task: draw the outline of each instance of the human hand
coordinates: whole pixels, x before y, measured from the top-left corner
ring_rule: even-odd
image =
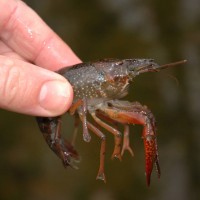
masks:
[[[66,44],[49,28],[35,12],[20,0],[0,0],[0,108],[31,115],[44,116],[54,116],[59,115],[66,111],[70,106],[73,98],[73,94],[71,86],[64,78],[56,73],[52,72],[64,66],[69,66],[81,62],[80,60]]]

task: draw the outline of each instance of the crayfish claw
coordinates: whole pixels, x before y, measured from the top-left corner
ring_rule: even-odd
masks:
[[[158,177],[159,179],[161,175],[161,172],[159,162],[156,156],[156,159],[155,157],[156,161],[154,160],[153,162],[152,158],[154,158],[154,157],[153,155],[150,156],[153,156],[151,159],[148,159],[146,157],[146,171],[145,175],[146,173],[146,178],[147,186],[150,186],[150,182],[151,176],[152,171],[154,162],[155,162],[156,169]]]
[[[158,177],[159,179],[161,175],[161,173],[159,161],[157,156],[155,164]]]
[[[156,133],[152,132],[151,131],[153,130],[149,129],[149,126],[145,126],[144,128],[143,137],[144,141],[145,155],[145,165],[146,165],[145,169],[146,173],[146,179],[148,187],[150,184],[150,179],[154,164],[155,162],[158,172],[158,176],[160,176],[160,168],[158,163],[158,159],[157,146],[156,139],[154,134]]]
[[[36,119],[38,123],[40,129],[48,145],[55,154],[61,159],[63,164],[65,167],[70,166],[73,168],[77,169],[76,163],[77,163],[80,161],[79,156],[77,152],[74,148],[72,144],[66,140],[61,136],[61,117],[59,116],[57,117],[37,117]]]

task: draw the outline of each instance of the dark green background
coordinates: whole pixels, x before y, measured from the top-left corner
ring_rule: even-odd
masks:
[[[98,169],[100,141],[94,136],[89,144],[82,141],[81,130],[77,139],[76,146],[82,159],[78,170],[64,169],[59,159],[50,151],[45,143],[33,117],[22,115],[0,110],[0,128],[1,132],[0,147],[0,199],[8,200],[23,199],[33,200],[37,199],[46,200],[120,200],[130,199],[165,200],[174,199],[179,200],[200,199],[200,88],[200,4],[198,0],[170,0],[166,1],[156,0],[147,1],[137,0],[53,0],[26,0],[25,2],[37,12],[52,29],[66,41],[83,61],[96,60],[100,58],[154,58],[157,62],[162,64],[187,58],[188,63],[184,65],[158,73],[143,74],[136,79],[127,98],[132,101],[136,100],[148,106],[154,112],[158,125],[158,139],[160,162],[162,171],[161,180],[157,179],[155,172],[153,173],[151,187],[147,189],[144,173],[144,154],[143,143],[141,139],[141,127],[136,126],[131,128],[131,144],[134,149],[135,157],[133,158],[126,152],[122,162],[109,160],[113,149],[113,137],[107,133],[108,142],[106,164],[107,184],[94,180]],[[64,120],[63,127],[65,137],[70,138],[73,130],[71,118]]]

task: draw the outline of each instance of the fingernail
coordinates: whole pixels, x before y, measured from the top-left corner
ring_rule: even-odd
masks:
[[[41,107],[53,114],[61,113],[65,110],[67,105],[69,105],[69,101],[71,101],[70,94],[70,90],[69,85],[67,82],[55,81],[51,81],[44,83],[41,88],[39,96],[39,103]]]

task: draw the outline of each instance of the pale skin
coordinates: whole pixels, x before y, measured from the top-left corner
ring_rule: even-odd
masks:
[[[44,116],[57,116],[67,111],[71,105],[73,97],[73,92],[70,84],[61,76],[53,72],[65,66],[70,66],[81,62],[68,45],[59,38],[32,9],[23,2],[19,0],[0,0],[0,108],[29,115]]]

